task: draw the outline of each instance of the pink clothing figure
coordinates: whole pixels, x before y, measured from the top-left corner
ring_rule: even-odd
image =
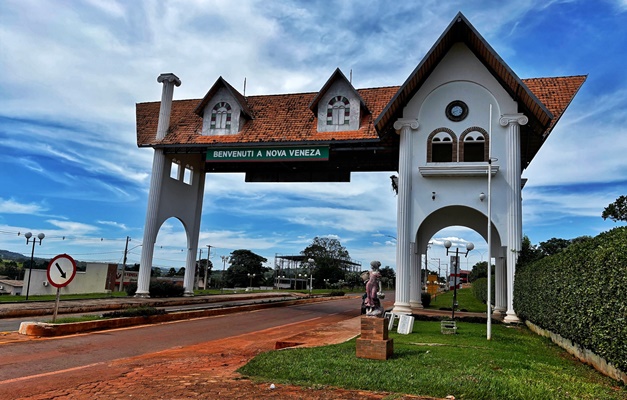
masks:
[[[381,274],[379,270],[381,263],[378,261],[374,261],[370,263],[372,268],[369,274],[369,278],[366,284],[366,290],[367,298],[364,304],[369,307],[374,307],[378,306],[376,299],[378,299],[378,292],[382,292],[381,283]]]

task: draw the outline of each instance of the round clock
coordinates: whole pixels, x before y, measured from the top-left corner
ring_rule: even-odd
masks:
[[[455,100],[448,104],[445,111],[447,118],[452,121],[457,122],[461,121],[467,117],[468,111],[468,107],[464,102],[459,100]]]

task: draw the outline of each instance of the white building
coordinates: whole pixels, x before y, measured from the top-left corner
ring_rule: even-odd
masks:
[[[189,238],[184,284],[187,296],[192,294],[204,185],[204,174],[215,172],[245,172],[247,181],[315,182],[349,181],[352,171],[398,171],[396,294],[394,313],[409,313],[421,307],[419,261],[433,235],[443,228],[455,225],[471,228],[488,240],[487,194],[491,193],[490,251],[496,265],[496,313],[505,313],[505,321],[518,321],[513,305],[514,270],[522,240],[521,173],[530,163],[585,80],[585,76],[519,79],[460,12],[401,87],[356,89],[338,68],[318,92],[265,96],[243,96],[220,76],[203,99],[173,101],[173,89],[182,83],[174,74],[162,74],[157,80],[164,85],[161,102],[137,104],[137,139],[139,147],[152,147],[155,153],[138,281],[137,296],[147,296],[154,244],[160,227],[169,217],[179,218]],[[491,170],[491,188],[486,182]]]

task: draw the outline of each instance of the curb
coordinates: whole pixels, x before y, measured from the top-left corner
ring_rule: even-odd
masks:
[[[313,303],[347,298],[341,295],[336,297],[331,297],[311,298],[270,302],[266,303],[227,307],[218,309],[183,311],[167,314],[139,317],[114,318],[102,320],[90,321],[62,324],[56,324],[37,322],[22,322],[19,329],[19,334],[26,335],[30,337],[55,337],[97,331],[115,329],[133,326],[155,324],[190,319],[253,311],[270,308],[290,306],[296,304]]]

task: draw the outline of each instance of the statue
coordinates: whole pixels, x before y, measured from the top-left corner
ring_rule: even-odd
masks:
[[[373,261],[369,264],[371,265],[371,270],[362,274],[361,277],[366,283],[366,292],[364,300],[365,312],[367,316],[383,317],[384,313],[384,310],[379,300],[385,297],[382,291],[381,274],[379,270],[381,263],[378,261]]]

